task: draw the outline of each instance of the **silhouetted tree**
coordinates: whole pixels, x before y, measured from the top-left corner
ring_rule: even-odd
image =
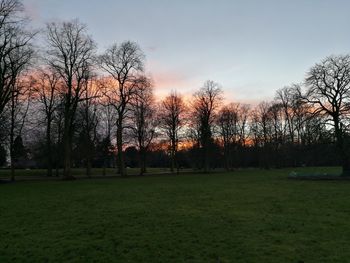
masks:
[[[84,160],[85,165],[86,169],[86,174],[89,178],[91,175],[92,161],[97,140],[97,127],[99,121],[97,111],[97,104],[99,95],[99,91],[95,87],[93,81],[85,82],[86,87],[84,93],[82,97],[85,98],[78,109],[78,120],[80,128],[79,145],[78,149]]]
[[[139,79],[139,74],[143,71],[144,65],[144,55],[139,46],[135,43],[127,40],[119,45],[115,44],[105,51],[105,52],[100,58],[100,62],[102,69],[106,71],[113,79],[107,85],[105,91],[105,96],[107,96],[111,105],[113,105],[117,115],[116,125],[117,141],[117,161],[119,172],[122,176],[126,175],[123,151],[124,142],[123,141],[123,135],[125,127],[125,120],[130,109],[130,105],[131,101],[137,92]]]
[[[72,140],[74,129],[74,122],[78,105],[81,100],[85,100],[83,94],[87,86],[86,83],[90,79],[95,51],[95,43],[86,32],[86,27],[75,20],[70,22],[56,23],[47,24],[47,28],[46,32],[48,48],[47,53],[48,58],[47,62],[52,70],[58,74],[62,80],[64,84],[60,92],[64,102],[64,121],[63,136],[64,158],[64,178],[67,179],[73,178],[71,171],[71,162]]]
[[[151,82],[145,77],[139,80],[139,87],[137,93],[134,97],[132,101],[131,118],[131,136],[136,142],[139,153],[140,175],[146,174],[146,157],[149,147],[151,143],[155,137],[157,124],[155,104],[153,94],[153,90]]]
[[[170,149],[171,167],[171,172],[174,172],[175,166],[179,169],[179,165],[177,159],[178,146],[180,138],[180,132],[184,127],[186,123],[186,118],[185,114],[187,109],[182,96],[175,92],[173,92],[163,100],[160,105],[159,116],[159,126],[169,141]]]
[[[205,171],[209,171],[210,163],[209,159],[210,157],[210,149],[213,142],[213,125],[215,120],[215,116],[222,98],[222,91],[218,84],[213,81],[209,80],[204,83],[202,88],[197,92],[194,95],[192,107],[193,109],[192,118],[194,125],[198,129],[199,141],[203,156],[203,166]]]
[[[26,159],[27,155],[26,149],[24,146],[22,138],[19,134],[14,140],[12,147],[12,156],[11,158],[13,163],[16,164],[17,164],[22,160]]]
[[[98,160],[100,160],[103,169],[102,174],[104,177],[106,174],[106,168],[108,167],[112,167],[112,166],[114,163],[114,147],[111,142],[110,137],[107,136],[107,137],[102,138],[102,140],[97,142],[97,147],[96,145],[97,152],[97,156]]]
[[[56,109],[54,112],[52,123],[52,129],[51,133],[53,136],[53,150],[54,154],[53,154],[55,166],[55,176],[58,177],[59,175],[59,169],[63,166],[64,156],[63,142],[64,124],[64,98],[61,93],[59,93],[58,100],[56,107]]]
[[[307,74],[306,80],[307,90],[305,98],[313,107],[313,114],[323,114],[330,117],[330,120],[333,125],[337,148],[342,162],[343,174],[345,176],[350,176],[350,160],[346,130],[346,126],[348,122],[350,101],[350,55],[343,55],[339,56],[330,56],[313,66]]]
[[[19,0],[1,0],[0,3],[0,75],[0,115],[4,110],[4,109],[11,99],[11,95],[13,87],[17,81],[21,73],[31,60],[33,54],[33,50],[31,44],[31,40],[35,34],[28,31],[25,28],[28,21],[22,17],[23,6]]]
[[[57,72],[53,72],[48,70],[40,69],[33,77],[34,84],[33,86],[34,98],[40,103],[40,108],[44,114],[45,118],[44,124],[46,128],[45,127],[46,148],[47,172],[47,176],[52,176],[53,164],[52,136],[52,124],[54,119],[54,115],[59,103],[60,103],[60,98],[58,97],[59,87],[63,83],[60,83],[60,78]]]
[[[23,129],[27,115],[29,107],[31,94],[31,81],[26,78],[22,78],[16,77],[16,81],[13,85],[11,89],[10,97],[10,101],[7,106],[9,113],[10,118],[9,141],[10,156],[11,174],[11,181],[15,181],[15,165],[16,165],[14,149],[15,139],[21,137]],[[20,75],[23,73],[24,67],[20,71],[16,66],[13,73],[13,74]],[[32,53],[28,51],[26,59],[29,61],[32,57]],[[18,55],[21,57],[24,59],[23,55]],[[23,51],[27,53],[27,50]]]
[[[221,140],[223,148],[225,161],[225,168],[228,170],[232,168],[233,155],[232,154],[233,148],[238,142],[239,127],[238,126],[238,117],[239,119],[237,105],[232,103],[220,109],[217,116],[217,123],[219,136]]]
[[[258,152],[259,160],[260,165],[265,168],[269,168],[270,164],[271,156],[270,149],[273,129],[272,124],[272,120],[270,112],[271,103],[263,101],[257,105],[252,113],[251,119],[250,132],[251,130],[253,144]]]
[[[114,108],[111,103],[108,97],[103,96],[99,98],[99,104],[97,109],[100,121],[99,124],[100,133],[102,137],[101,141],[98,144],[99,157],[102,158],[103,175],[106,175],[106,167],[111,167],[115,163],[114,158],[114,147],[112,143],[112,134],[114,131],[116,119],[114,112]],[[104,89],[104,85],[103,81],[97,81],[97,88],[102,90]]]

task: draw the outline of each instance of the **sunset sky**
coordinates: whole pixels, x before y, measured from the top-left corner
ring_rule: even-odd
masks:
[[[157,95],[163,95],[175,89],[184,94],[191,94],[201,86],[205,80],[210,79],[221,84],[228,100],[252,103],[267,99],[272,99],[276,90],[293,82],[302,82],[306,71],[315,63],[330,54],[341,54],[350,52],[350,32],[349,19],[350,1],[298,0],[289,1],[285,0],[243,0],[239,1],[227,0],[208,1],[182,0],[173,1],[157,0],[126,0],[122,1],[110,0],[91,1],[85,0],[24,0],[25,7],[35,27],[43,27],[46,22],[65,20],[77,18],[88,26],[90,33],[98,44],[99,50],[102,51],[113,43],[128,40],[137,41],[147,56],[147,70],[153,78]]]

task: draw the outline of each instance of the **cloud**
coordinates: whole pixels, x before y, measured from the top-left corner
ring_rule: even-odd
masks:
[[[153,59],[153,60],[147,62],[147,68],[153,80],[155,88],[155,92],[157,97],[164,97],[168,95],[172,91],[177,91],[184,95],[188,94],[192,94],[194,90],[200,87],[198,83],[196,83],[194,76],[190,73],[188,71],[166,65],[157,61],[157,60]]]
[[[32,1],[27,1],[29,2],[24,3],[24,7],[26,15],[28,15],[31,20],[33,21],[37,21],[41,20],[41,17],[38,4],[37,3]]]
[[[155,46],[147,46],[146,49],[148,51],[153,52],[157,51],[158,48]]]

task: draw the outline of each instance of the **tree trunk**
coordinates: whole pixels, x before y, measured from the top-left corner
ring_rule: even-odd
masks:
[[[175,165],[176,169],[176,173],[179,174],[179,169],[180,171],[178,157],[177,148],[175,148],[174,155]]]
[[[139,156],[140,162],[140,174],[141,176],[145,174],[146,172],[146,151],[143,146],[142,148],[141,146],[140,153],[140,158]]]
[[[46,135],[47,153],[47,176],[51,177],[52,175],[52,155],[51,138],[51,119],[52,118],[48,117],[47,126]]]
[[[14,137],[15,119],[15,108],[14,110],[15,104],[14,100],[14,96],[12,93],[11,102],[11,118],[10,137],[10,159],[11,177],[11,181],[15,181],[15,166],[14,161],[15,163],[14,156]]]
[[[229,158],[231,157],[230,154],[229,147],[228,143],[224,143],[224,156],[225,164],[225,168],[228,172],[230,169]]]
[[[86,165],[86,176],[90,178],[91,176],[91,170],[92,168],[90,155],[88,158],[87,156]]]
[[[106,176],[106,158],[104,158],[103,163],[102,175],[105,176]]]
[[[58,123],[58,136],[56,144],[55,159],[56,172],[55,176],[58,177],[60,172],[59,170],[61,166],[62,150],[61,148],[62,144],[62,140],[61,138],[62,134],[61,119]]]
[[[71,173],[71,140],[70,131],[69,127],[65,125],[63,139],[64,155],[64,159],[63,170],[64,168],[63,175],[63,179],[66,180],[70,180],[74,179],[74,178]]]
[[[176,140],[172,139],[171,144],[171,168],[170,166],[171,173],[174,173],[175,167],[175,154],[176,150],[175,141]]]
[[[204,172],[208,172],[209,170],[209,144],[207,141],[206,144],[204,146]]]
[[[121,176],[126,176],[126,171],[124,162],[122,138],[122,128],[120,123],[119,122],[117,129],[117,161],[118,171]]]
[[[342,163],[342,176],[350,176],[350,167],[349,154],[347,153],[347,149],[345,149],[345,147],[344,138],[341,138],[341,139],[338,146],[341,157]]]
[[[89,135],[87,135],[86,140],[87,145],[86,160],[86,175],[89,179],[91,177],[92,161],[92,143],[90,138]]]
[[[10,163],[11,173],[11,181],[15,181],[15,167],[14,163],[13,150],[13,138],[10,140],[12,140],[10,147],[10,159],[11,165]],[[12,136],[14,135],[10,136],[10,137],[14,137]]]

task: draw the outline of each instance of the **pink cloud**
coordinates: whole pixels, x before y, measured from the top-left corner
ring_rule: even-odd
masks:
[[[30,1],[25,3],[24,4],[25,13],[29,16],[30,20],[37,21],[41,19],[39,8],[37,3]]]

